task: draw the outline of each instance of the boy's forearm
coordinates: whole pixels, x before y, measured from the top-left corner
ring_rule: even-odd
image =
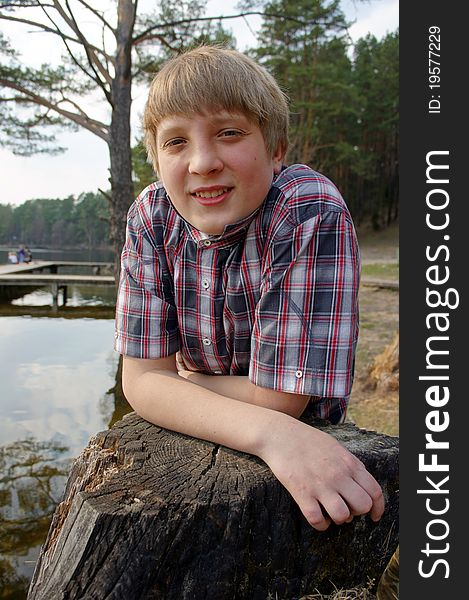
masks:
[[[252,395],[249,384],[249,380],[247,376],[241,376],[207,375],[202,373],[184,370],[179,372],[179,376],[197,385],[221,395],[244,402],[249,402]]]
[[[279,392],[272,390],[260,387],[252,383],[247,376],[237,376],[233,375],[219,376],[206,375],[198,372],[183,371],[178,374],[190,382],[221,395],[244,402],[261,406],[285,413],[298,418],[304,410],[309,400],[309,396],[303,396],[296,394]]]
[[[262,448],[265,444],[265,437],[276,421],[290,419],[287,415],[226,396],[188,381],[171,370],[152,370],[128,377],[124,362],[124,391],[132,407],[145,419],[158,425],[181,433],[227,446],[231,448],[260,456]]]

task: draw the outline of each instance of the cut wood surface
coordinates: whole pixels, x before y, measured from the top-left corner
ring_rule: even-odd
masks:
[[[130,413],[109,430],[97,434],[74,463],[62,502],[57,508],[31,583],[28,600],[84,599],[91,600],[190,600],[294,600],[317,590],[327,592],[336,587],[352,587],[380,576],[398,543],[398,438],[362,430],[351,424],[333,426],[303,416],[306,421],[331,433],[362,461],[383,486],[386,502],[386,513],[378,524],[366,516],[357,518],[350,524],[330,527],[322,534],[311,528],[290,496],[264,463],[255,457],[159,428]]]

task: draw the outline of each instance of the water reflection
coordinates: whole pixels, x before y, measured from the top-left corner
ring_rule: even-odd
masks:
[[[38,549],[46,537],[52,514],[62,494],[71,460],[63,457],[68,452],[68,447],[52,442],[39,442],[34,439],[27,439],[0,447],[0,472],[2,476],[0,480],[0,520],[2,525],[0,535],[0,590],[2,590],[2,598],[15,597],[19,598],[25,595],[31,578]]]
[[[73,319],[113,319],[115,311],[114,307],[108,306],[87,306],[79,307],[69,306],[61,307],[56,311],[49,305],[44,306],[16,305],[12,304],[4,305],[0,304],[0,317],[5,316],[26,316],[35,317]]]
[[[3,306],[0,315],[0,490],[0,598],[24,599],[41,545],[46,537],[53,511],[61,497],[72,460],[77,456],[96,432],[107,428],[131,409],[123,396],[120,378],[121,359],[113,350],[113,309],[109,307],[67,308],[68,313],[47,314],[48,307]]]
[[[118,365],[116,372],[114,385],[107,391],[105,396],[103,399],[103,407],[112,403],[113,409],[108,420],[108,427],[110,428],[114,423],[123,418],[124,415],[132,411],[131,407],[124,396],[122,385],[122,356],[119,356]],[[106,414],[103,409],[103,415]]]
[[[116,292],[114,287],[94,286],[82,286],[70,285],[67,290],[67,298],[65,308],[70,307],[91,307],[106,306],[111,307],[115,306]],[[32,292],[30,287],[28,290],[23,290],[19,297],[12,300],[11,305],[16,306],[28,307],[39,306],[50,306],[54,303],[52,294],[48,288],[40,289],[34,289]],[[62,296],[60,294],[60,301],[61,309],[63,303]]]

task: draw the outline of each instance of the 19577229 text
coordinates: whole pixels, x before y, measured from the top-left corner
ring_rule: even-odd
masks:
[[[428,104],[428,112],[431,114],[439,114],[441,109],[441,103],[440,84],[441,79],[440,46],[440,27],[432,25],[428,29],[428,85],[431,95]]]

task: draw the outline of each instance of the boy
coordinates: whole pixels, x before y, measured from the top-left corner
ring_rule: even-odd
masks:
[[[129,210],[116,315],[116,349],[123,354],[123,388],[128,401],[140,416],[160,426],[259,456],[291,494],[311,526],[324,531],[332,521],[338,524],[351,521],[354,515],[369,514],[377,522],[385,509],[381,488],[360,461],[327,434],[297,420],[308,404],[316,415],[336,423],[343,421],[352,381],[358,319],[359,252],[351,218],[339,193],[329,180],[304,165],[282,166],[287,147],[289,113],[286,98],[273,78],[261,66],[237,51],[203,46],[168,61],[152,81],[144,115],[145,141],[149,157],[162,180],[145,189]]]

